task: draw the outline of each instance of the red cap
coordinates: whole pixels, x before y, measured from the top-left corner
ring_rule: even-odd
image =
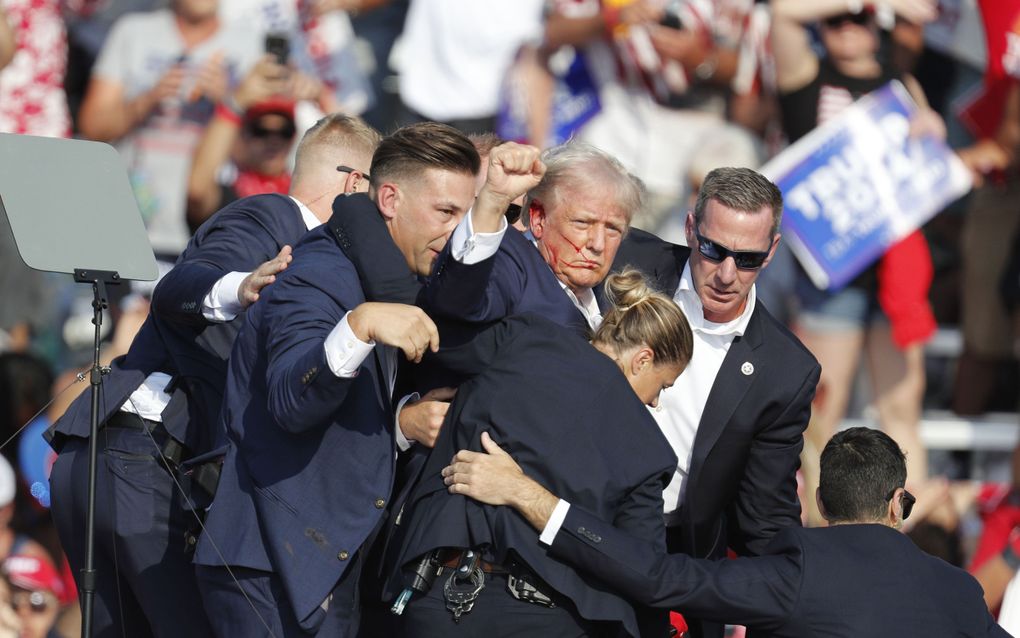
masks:
[[[3,563],[3,571],[13,586],[30,591],[49,591],[59,598],[63,591],[63,585],[56,570],[48,561],[35,556],[15,555],[7,558]]]
[[[275,114],[283,116],[292,122],[295,122],[295,101],[289,98],[279,97],[273,97],[255,104],[248,108],[244,115],[244,123],[248,124],[257,120],[264,115]]]

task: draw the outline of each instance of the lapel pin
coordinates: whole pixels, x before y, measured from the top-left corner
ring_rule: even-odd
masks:
[[[746,376],[750,376],[754,371],[754,365],[750,362],[744,362],[741,367],[741,372]]]

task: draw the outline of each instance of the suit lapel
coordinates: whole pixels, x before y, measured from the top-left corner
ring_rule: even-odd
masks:
[[[734,339],[715,379],[700,421],[694,444],[691,469],[693,474],[701,465],[715,444],[761,369],[758,348],[762,342],[760,315],[757,308],[751,317],[744,335]]]

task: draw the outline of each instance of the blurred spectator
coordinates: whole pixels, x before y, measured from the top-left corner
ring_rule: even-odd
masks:
[[[447,123],[467,133],[480,133],[494,130],[499,103],[500,85],[520,46],[530,40],[537,40],[541,33],[541,0],[448,0],[444,2],[429,0],[412,0],[406,19],[401,48],[400,93],[404,105],[403,124],[431,120]]]
[[[57,638],[57,634],[53,631],[59,609],[59,600],[63,587],[56,570],[48,560],[34,556],[20,555],[9,556],[3,563],[3,570],[11,586],[11,604],[18,616],[21,623],[21,632],[19,638]]]
[[[686,204],[687,176],[702,145],[724,127],[727,99],[734,93],[742,94],[751,91],[756,74],[758,58],[753,50],[755,41],[763,41],[768,26],[752,19],[753,0],[680,0],[665,2],[657,0],[552,0],[545,35],[545,45],[551,49],[564,45],[579,47],[598,90],[602,110],[580,129],[578,137],[615,155],[646,184],[648,195],[644,209],[631,225],[655,232],[665,219],[674,222],[664,230],[664,239],[683,242],[682,213]]]
[[[188,183],[187,204],[187,221],[192,232],[213,213],[238,198],[265,193],[287,193],[290,182],[288,159],[296,136],[295,105],[298,100],[317,98],[322,86],[310,77],[289,71],[286,66],[277,63],[273,56],[267,55],[254,65],[235,91],[218,105],[211,120],[196,149]]]
[[[67,41],[64,23],[63,11],[72,15],[89,12],[99,0],[1,0],[0,5],[7,28],[0,29],[0,63],[5,59],[3,42],[13,35],[15,48],[13,56],[0,72],[0,132],[26,134],[55,137],[68,137],[72,131],[63,84],[67,61]]]
[[[982,89],[983,94],[964,119],[978,139],[973,145],[960,151],[960,157],[971,168],[980,187],[973,193],[964,220],[961,250],[963,265],[961,298],[964,351],[959,361],[953,407],[959,414],[980,414],[989,408],[997,379],[1008,365],[1015,365],[1017,332],[1013,318],[1020,295],[1020,217],[1017,213],[1017,203],[1020,199],[1020,168],[1017,163],[1017,154],[1020,149],[1020,59],[1017,47],[1020,37],[1020,0],[999,0],[995,2],[981,2],[988,56]],[[1005,274],[1006,301],[1015,307],[1007,308],[999,294],[999,283]],[[1015,393],[1011,393],[1013,404],[1009,409],[1017,409]]]
[[[53,375],[48,365],[37,357],[23,353],[0,353],[0,444],[8,441],[40,411],[49,401],[53,379]],[[2,450],[3,455],[16,467],[19,461],[17,457],[18,446],[9,444]]]
[[[11,588],[6,578],[0,578],[0,638],[19,638],[21,631],[21,623],[17,614],[11,604]]]
[[[928,474],[927,453],[920,437],[920,413],[925,381],[923,342],[936,328],[927,295],[932,275],[931,258],[924,238],[918,231],[890,249],[877,265],[870,268],[837,293],[818,290],[799,267],[797,288],[800,304],[798,335],[823,366],[821,381],[827,392],[817,406],[805,438],[820,451],[844,416],[862,350],[866,350],[875,401],[883,429],[907,451],[908,476],[914,483],[926,481]],[[849,11],[846,0],[774,0],[772,43],[785,132],[792,142],[835,116],[859,97],[897,78],[903,81],[920,108],[913,124],[916,134],[946,135],[940,118],[929,110],[917,82],[878,59],[879,33],[874,10],[859,4],[857,12]],[[934,4],[929,0],[895,0],[887,4],[905,19],[920,23],[934,18]],[[824,54],[819,56],[812,50],[806,26],[817,21]],[[813,486],[808,484],[806,493],[813,494]]]
[[[102,0],[92,11],[85,15],[65,15],[68,38],[67,68],[64,83],[70,115],[75,133],[79,132],[79,113],[89,82],[93,66],[105,42],[114,23],[128,12],[145,12],[166,8],[170,0]]]
[[[147,225],[150,241],[156,254],[171,262],[185,245],[189,236],[185,220],[186,177],[196,143],[213,113],[214,106],[239,79],[242,68],[256,60],[261,43],[253,32],[221,23],[217,15],[218,0],[173,0],[171,9],[123,16],[115,25],[97,61],[80,114],[80,131],[88,138],[117,143],[118,150],[126,162],[140,209]]]
[[[44,548],[26,535],[16,532],[11,526],[14,514],[14,499],[17,488],[17,479],[12,467],[4,458],[0,457],[0,559],[16,554],[43,559],[52,564],[52,560]]]
[[[8,20],[6,11],[0,6],[0,69],[6,66],[10,63],[14,56],[16,46],[15,33]]]

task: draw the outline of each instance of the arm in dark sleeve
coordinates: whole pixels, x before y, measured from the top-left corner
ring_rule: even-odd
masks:
[[[644,482],[633,489],[617,511],[613,524],[616,528],[644,541],[659,554],[666,554],[665,529],[662,518],[663,504],[662,492],[671,474],[663,472],[649,476]],[[642,636],[668,636],[669,618],[665,610],[653,608],[645,605],[637,605],[635,609],[640,630]],[[671,451],[668,455],[670,462],[669,467],[676,467],[676,458]]]
[[[741,555],[759,556],[777,532],[784,528],[800,525],[800,503],[797,495],[796,474],[803,445],[803,433],[810,417],[811,405],[821,370],[815,363],[799,388],[778,418],[758,431],[752,441],[736,497],[729,507],[729,546]]]
[[[182,323],[208,324],[202,313],[204,299],[216,282],[230,272],[250,272],[277,255],[284,245],[277,238],[282,234],[265,215],[239,206],[221,211],[208,220],[202,241],[189,246],[180,260],[155,288],[152,301],[152,311],[165,319]]]
[[[528,275],[513,250],[536,250],[520,243],[528,241],[518,236],[511,239],[511,233],[520,233],[512,228],[507,230],[499,250],[494,256],[474,264],[465,264],[457,261],[450,253],[451,248],[449,243],[437,260],[433,274],[424,290],[425,308],[431,314],[445,318],[476,323],[486,323],[499,320],[512,314],[518,302],[522,298]],[[507,241],[516,243],[512,250],[507,250]]]
[[[520,315],[505,319],[481,331],[470,340],[462,345],[451,347],[440,346],[438,353],[425,355],[433,357],[440,366],[458,375],[473,376],[485,371],[496,359],[501,349],[508,347],[514,337],[529,329],[535,329],[533,316]],[[559,327],[540,319],[543,325],[542,329],[559,329]]]
[[[333,215],[327,223],[336,236],[346,256],[354,263],[364,290],[366,299],[370,301],[415,304],[422,287],[415,275],[407,264],[407,260],[394,243],[377,206],[365,193],[338,196],[332,204]]]
[[[345,378],[334,375],[327,362],[324,345],[326,338],[348,311],[354,309],[355,302],[346,303],[342,300],[355,298],[353,291],[346,290],[343,282],[354,274],[337,273],[327,291],[314,272],[295,273],[275,283],[268,297],[260,302],[264,304],[261,327],[268,353],[266,376],[269,410],[280,427],[289,432],[300,433],[330,423],[336,410],[341,406],[357,377]]]
[[[679,609],[703,619],[760,627],[774,626],[790,615],[798,600],[802,569],[803,552],[795,536],[787,534],[778,535],[767,556],[716,561],[697,559],[681,554],[666,554],[650,543],[626,534],[578,507],[572,505],[550,549],[551,556],[564,560],[597,577],[628,598],[645,605]]]

